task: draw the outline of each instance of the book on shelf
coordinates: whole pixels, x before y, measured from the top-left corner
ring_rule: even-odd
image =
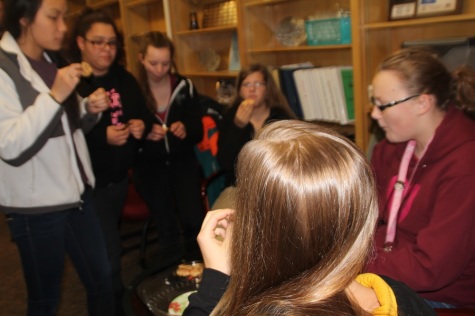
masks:
[[[298,95],[293,73],[297,70],[302,69],[310,68],[314,67],[312,63],[308,62],[303,63],[284,65],[278,68],[278,72],[279,84],[282,92],[286,98],[288,102],[291,109],[298,118],[303,118],[303,114],[300,100]]]
[[[314,88],[311,83],[312,68],[308,69],[297,69],[293,74],[298,96],[299,97],[302,113],[302,118],[309,120],[316,120],[320,119],[321,115],[318,108],[313,106],[313,98]]]
[[[353,71],[351,66],[336,66],[334,67],[324,67],[305,69],[298,69],[293,72],[294,82],[295,83],[297,96],[300,102],[302,113],[302,118],[306,120],[318,120],[347,124],[354,121],[353,79]]]

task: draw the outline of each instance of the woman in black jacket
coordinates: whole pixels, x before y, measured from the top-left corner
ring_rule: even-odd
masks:
[[[85,9],[76,22],[73,32],[71,48],[71,58],[77,62],[84,61],[92,67],[92,76],[82,78],[78,88],[79,95],[86,96],[98,88],[109,95],[110,108],[104,112],[93,129],[86,133],[86,139],[96,180],[96,187],[94,193],[94,203],[99,217],[106,241],[109,260],[112,272],[115,292],[118,302],[120,302],[123,290],[120,261],[122,249],[119,223],[127,195],[129,181],[128,172],[135,162],[139,141],[144,133],[145,125],[144,121],[147,113],[144,96],[135,78],[123,66],[118,63],[121,53],[121,38],[113,19],[103,11],[99,10]]]
[[[157,32],[149,32],[143,36],[139,56],[140,61],[143,65],[141,79],[143,83],[148,107],[148,114],[154,125],[143,142],[139,154],[139,159],[134,171],[134,180],[137,188],[147,204],[156,222],[161,245],[172,244],[178,241],[179,235],[178,216],[185,238],[194,241],[199,231],[203,217],[200,192],[200,167],[196,157],[194,147],[203,137],[202,113],[199,104],[198,94],[191,81],[179,75],[174,64],[174,46],[164,33]]]

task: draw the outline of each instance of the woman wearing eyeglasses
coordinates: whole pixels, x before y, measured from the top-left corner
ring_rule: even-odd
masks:
[[[235,165],[236,159],[241,149],[247,142],[251,140],[256,131],[260,129],[267,123],[278,120],[295,118],[285,98],[280,91],[266,66],[259,64],[253,64],[248,67],[241,70],[236,81],[236,93],[235,98],[231,106],[225,114],[219,129],[218,151],[217,158],[221,168],[226,171],[226,186],[234,185],[235,179]]]
[[[369,271],[385,275],[404,282],[418,292],[434,307],[475,307],[475,181],[475,122],[471,119],[475,112],[475,72],[471,69],[462,66],[451,74],[437,57],[427,50],[410,48],[401,50],[383,61],[372,82],[374,107],[371,114],[386,134],[386,139],[375,146],[372,159],[377,179],[379,194],[380,217],[376,235],[377,256],[369,267]]]
[[[135,162],[138,146],[138,142],[144,134],[146,110],[145,99],[135,78],[119,63],[120,55],[122,49],[120,35],[112,18],[103,11],[99,10],[85,9],[76,21],[71,40],[71,59],[78,62],[83,61],[88,62],[92,69],[92,77],[83,77],[77,89],[81,95],[87,95],[97,89],[104,91],[108,94],[110,107],[108,111],[105,111],[93,129],[86,133],[86,138],[97,183],[94,193],[94,203],[102,225],[108,249],[108,254],[112,272],[115,292],[119,303],[123,290],[123,285],[121,279],[120,259],[122,251],[119,222],[124,204],[127,196],[129,180],[128,171]]]

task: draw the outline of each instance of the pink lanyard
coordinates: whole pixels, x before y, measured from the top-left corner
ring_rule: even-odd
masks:
[[[398,174],[398,178],[394,186],[394,193],[391,205],[390,210],[387,227],[384,248],[385,251],[388,252],[392,251],[393,244],[395,239],[396,232],[397,218],[402,201],[405,188],[409,164],[415,150],[416,144],[416,140],[410,140],[407,145],[404,152],[399,168]],[[417,169],[417,164],[416,166],[412,175],[414,175],[415,170]],[[412,176],[410,180],[407,184],[409,186]]]

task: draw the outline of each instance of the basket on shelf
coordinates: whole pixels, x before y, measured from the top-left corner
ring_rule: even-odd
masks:
[[[229,0],[216,3],[206,4],[203,9],[203,28],[215,27],[231,25],[237,25],[237,9],[235,0]]]
[[[305,25],[307,36],[307,45],[318,45],[341,44],[347,44],[351,43],[351,22],[350,17],[342,17],[340,18],[321,19],[315,20],[309,20],[305,21]]]

